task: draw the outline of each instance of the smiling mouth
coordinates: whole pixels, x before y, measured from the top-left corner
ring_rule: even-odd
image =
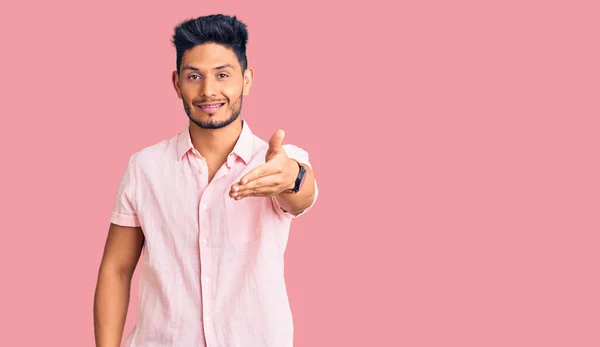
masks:
[[[213,113],[220,109],[226,103],[218,103],[214,104],[209,104],[201,105],[197,105],[199,108],[205,112],[209,113]]]

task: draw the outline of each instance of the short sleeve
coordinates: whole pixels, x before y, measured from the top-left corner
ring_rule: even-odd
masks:
[[[312,170],[312,165],[309,160],[309,156],[308,152],[299,147],[287,144],[282,146],[286,152],[289,158],[293,159],[311,168]],[[307,213],[314,205],[318,197],[318,188],[316,179],[314,179],[314,183],[315,191],[313,200],[311,204],[306,209],[299,213],[290,213],[283,210],[274,196],[272,198],[273,203],[277,211],[286,216],[290,218],[297,218]]]
[[[129,227],[139,227],[140,225],[137,215],[134,208],[133,200],[133,189],[134,179],[133,170],[134,156],[131,156],[127,166],[121,177],[114,202],[113,208],[110,219],[110,222],[117,225]]]

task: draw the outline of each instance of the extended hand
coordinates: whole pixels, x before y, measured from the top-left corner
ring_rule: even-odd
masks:
[[[232,186],[230,192],[230,196],[237,200],[247,197],[264,197],[276,195],[293,188],[299,169],[297,162],[289,158],[282,146],[282,142],[285,135],[284,131],[280,129],[276,131],[269,141],[269,147],[265,159],[265,163],[255,168],[242,177],[240,181]]]

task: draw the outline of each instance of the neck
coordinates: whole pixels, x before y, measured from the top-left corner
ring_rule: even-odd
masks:
[[[235,121],[223,128],[217,129],[207,129],[201,128],[194,123],[190,121],[189,129],[192,143],[195,149],[204,157],[212,158],[217,157],[226,157],[233,149],[241,133],[242,127],[242,121],[240,116]]]

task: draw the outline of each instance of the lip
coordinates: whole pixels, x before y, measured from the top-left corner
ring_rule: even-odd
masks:
[[[225,104],[224,102],[220,103],[212,103],[196,104],[194,105],[204,112],[209,113],[214,113],[221,109]]]

